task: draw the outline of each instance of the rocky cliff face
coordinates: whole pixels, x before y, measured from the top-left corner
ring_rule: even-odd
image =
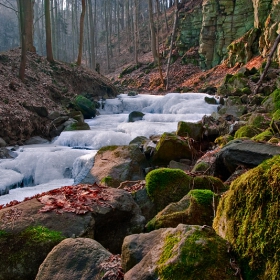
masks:
[[[179,32],[176,45],[179,50],[179,54],[183,54],[192,47],[198,47],[199,58],[196,62],[203,68],[208,69],[217,65],[226,58],[230,67],[238,63],[243,64],[250,60],[254,55],[260,54],[265,57],[272,46],[277,35],[280,31],[280,15],[279,11],[280,5],[280,0],[205,0],[201,1],[191,1],[180,11]],[[274,58],[278,63],[280,60],[280,46]]]

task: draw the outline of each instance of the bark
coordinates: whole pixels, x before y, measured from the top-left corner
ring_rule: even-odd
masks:
[[[254,92],[254,94],[257,94],[260,87],[261,86],[264,79],[266,75],[272,60],[272,58],[276,50],[278,45],[280,42],[280,33],[279,33],[275,40],[274,44],[267,59],[267,62],[264,70],[259,80],[256,85]]]
[[[19,2],[23,2],[24,8],[23,6],[24,11],[25,21],[26,47],[27,51],[34,52],[36,52],[36,50],[33,44],[33,25],[34,11],[33,13],[34,0],[24,0]]]
[[[158,55],[156,45],[156,38],[154,25],[153,12],[152,0],[148,0],[149,10],[149,21],[150,25],[151,41],[151,48],[154,61],[155,62],[159,61],[158,60]]]
[[[134,57],[136,65],[138,65],[138,0],[134,0]]]
[[[92,1],[93,0],[88,0],[89,13],[90,29],[90,33],[89,31],[90,37],[90,42],[91,56],[90,58],[91,66],[94,70],[95,68],[95,63],[96,65],[95,58],[95,32],[93,16]]]
[[[178,18],[178,11],[179,13],[178,6],[178,0],[175,0],[175,5],[176,9],[174,13],[174,21],[172,33],[171,38],[170,48],[168,60],[167,64],[166,77],[166,90],[168,90],[169,84],[169,73],[171,58],[172,56],[173,46],[175,35],[176,29]]]
[[[51,27],[50,10],[50,0],[46,0],[44,1],[45,7],[45,21],[46,39],[46,46],[47,60],[50,62],[54,62],[53,54],[52,49],[52,44]]]
[[[26,43],[26,33],[25,22],[25,16],[24,3],[21,1],[19,1],[19,13],[20,21],[21,29],[20,27],[21,33],[21,59],[19,71],[19,78],[23,81],[24,81],[25,75],[26,60],[27,60],[26,56],[27,52]]]
[[[80,18],[80,29],[79,44],[79,48],[77,61],[77,65],[79,66],[81,65],[82,57],[83,45],[84,29],[84,21],[86,8],[86,4],[85,0],[82,0],[82,10]]]

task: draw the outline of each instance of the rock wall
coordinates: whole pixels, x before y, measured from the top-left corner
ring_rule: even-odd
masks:
[[[227,59],[229,67],[238,63],[243,64],[250,60],[254,55],[260,54],[266,56],[272,46],[277,35],[280,31],[280,0],[204,0],[202,1],[191,1],[192,5],[197,4],[189,10],[188,6],[180,12],[179,30],[176,45],[179,50],[179,55],[184,55],[191,47],[198,47],[199,58],[197,63],[204,69],[208,69],[213,67]],[[273,60],[280,61],[280,47]]]

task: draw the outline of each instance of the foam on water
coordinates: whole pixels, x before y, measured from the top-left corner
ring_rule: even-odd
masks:
[[[204,116],[216,111],[217,105],[209,105],[204,100],[207,94],[186,93],[182,94],[176,93],[171,93],[164,96],[146,95],[142,94],[132,97],[122,94],[115,99],[106,100],[103,105],[103,109],[100,109],[100,115],[93,119],[86,120],[92,130],[82,131],[63,132],[52,144],[44,145],[40,145],[24,146],[17,152],[18,156],[12,160],[0,160],[0,191],[4,192],[13,187],[36,185],[34,186],[9,190],[11,194],[0,196],[0,205],[15,199],[22,200],[27,196],[32,196],[32,195],[65,185],[77,184],[85,177],[92,166],[94,161],[94,155],[99,148],[109,145],[126,145],[137,136],[150,136],[175,131],[179,121],[197,122]],[[141,111],[145,114],[142,120],[132,123],[128,123],[128,114],[133,111]]]

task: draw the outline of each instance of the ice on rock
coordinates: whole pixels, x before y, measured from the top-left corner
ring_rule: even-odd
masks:
[[[10,189],[19,187],[22,183],[24,176],[21,174],[12,170],[10,170],[0,169],[0,195],[6,194],[10,192],[9,191]]]
[[[94,158],[96,154],[97,151],[96,151],[89,154],[84,155],[76,159],[73,164],[73,168],[72,173],[74,180],[74,184],[77,184],[81,182],[86,176],[90,170],[93,166],[94,162]]]

